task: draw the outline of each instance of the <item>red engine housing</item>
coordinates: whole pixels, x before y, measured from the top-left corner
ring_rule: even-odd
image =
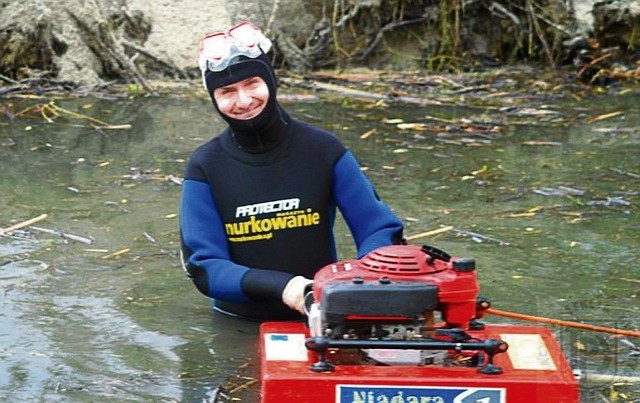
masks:
[[[476,304],[479,288],[473,259],[452,257],[438,249],[428,246],[406,245],[393,245],[377,249],[358,260],[341,261],[327,266],[318,271],[314,279],[313,292],[315,301],[320,303],[323,319],[330,326],[345,320],[377,319],[382,320],[407,318],[412,319],[429,311],[439,310],[447,326],[468,329],[470,321],[476,316]]]

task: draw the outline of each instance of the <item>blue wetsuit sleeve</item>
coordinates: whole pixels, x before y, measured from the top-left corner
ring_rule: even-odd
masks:
[[[356,244],[358,258],[382,246],[397,244],[402,241],[403,223],[378,196],[372,184],[364,174],[352,153],[347,151],[337,162],[334,168],[333,189],[335,201],[343,216],[351,232]]]
[[[223,301],[238,303],[263,300],[279,300],[283,289],[293,275],[275,270],[252,268],[235,263],[231,260],[223,224],[218,212],[210,187],[207,183],[188,179],[184,179],[180,208],[180,229],[184,267],[200,292],[211,298]]]
[[[247,267],[233,263],[230,259],[224,228],[212,195],[209,185],[203,182],[187,179],[183,181],[180,208],[180,229],[184,263],[186,269],[202,293],[212,298],[233,302],[246,303],[249,299],[242,290],[242,279],[249,270]]]

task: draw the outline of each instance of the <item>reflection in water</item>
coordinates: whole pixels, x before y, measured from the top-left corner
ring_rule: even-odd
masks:
[[[174,349],[186,342],[178,337],[144,329],[114,305],[114,299],[87,295],[52,295],[45,285],[50,269],[46,263],[24,259],[14,263],[10,261],[2,266],[0,272],[3,294],[0,300],[0,337],[2,347],[0,351],[0,388],[6,401],[56,400],[55,396],[67,395],[90,401],[99,397],[120,399],[126,396],[149,395],[177,400],[181,395],[180,381],[174,376],[181,361]],[[27,249],[14,244],[13,252],[25,253]],[[72,290],[64,289],[59,292],[66,294]],[[148,365],[155,362],[151,369]]]
[[[181,177],[187,155],[223,127],[205,97],[197,100],[151,99],[88,103],[82,100],[69,101],[63,107],[88,113],[114,124],[131,124],[131,130],[97,131],[83,122],[64,120],[51,124],[18,120],[0,127],[0,159],[4,175],[0,187],[1,227],[47,212],[49,217],[38,225],[95,240],[91,246],[43,233],[24,231],[0,239],[0,397],[7,401],[198,401],[211,399],[228,380],[246,373],[256,377],[256,324],[212,314],[209,301],[198,293],[179,267],[176,218],[180,188],[170,177]],[[623,120],[593,124],[581,123],[580,116],[601,114],[599,102],[553,106],[560,113],[536,124],[505,124],[504,111],[477,108],[367,107],[327,103],[286,105],[291,114],[334,131],[353,151],[382,196],[407,224],[407,236],[452,224],[457,230],[414,242],[434,245],[454,255],[477,258],[482,293],[498,309],[629,329],[640,328],[637,266],[640,223],[638,219],[640,116],[633,97],[608,99],[609,108],[626,111]],[[606,374],[634,374],[640,365],[631,348],[608,335],[555,328],[574,367]],[[354,257],[347,230],[340,221],[336,232],[342,259]],[[432,125],[434,117],[456,123],[463,117],[488,124]],[[422,131],[399,126],[392,119],[425,125]],[[585,385],[596,396],[606,385]]]
[[[46,353],[50,348],[50,342],[45,334],[39,329],[39,325],[44,320],[39,315],[35,317],[29,316],[26,311],[36,303],[31,293],[24,290],[26,284],[46,269],[46,264],[36,261],[24,261],[15,263],[9,260],[0,267],[0,284],[2,285],[0,299],[0,391],[12,391],[6,397],[12,397],[17,401],[27,401],[41,395],[51,377],[51,370],[55,363]],[[8,246],[16,246],[15,253],[25,253],[30,249],[18,242],[12,242],[11,245],[5,245],[2,249],[3,260],[12,255],[8,250]]]

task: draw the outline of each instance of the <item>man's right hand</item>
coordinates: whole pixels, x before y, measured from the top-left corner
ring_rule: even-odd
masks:
[[[287,283],[282,294],[282,301],[292,309],[296,310],[305,315],[304,306],[305,289],[314,282],[313,281],[302,276],[296,276]]]

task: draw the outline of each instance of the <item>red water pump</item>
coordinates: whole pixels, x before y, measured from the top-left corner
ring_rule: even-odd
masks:
[[[474,259],[454,257],[432,246],[396,245],[379,248],[360,259],[336,262],[318,270],[306,305],[308,322],[265,322],[260,328],[261,372],[261,403],[293,402],[362,403],[387,402],[444,402],[528,403],[535,401],[547,401],[552,396],[554,402],[575,403],[579,402],[578,383],[553,333],[548,328],[498,323],[482,323],[478,320],[490,303],[480,297]]]

